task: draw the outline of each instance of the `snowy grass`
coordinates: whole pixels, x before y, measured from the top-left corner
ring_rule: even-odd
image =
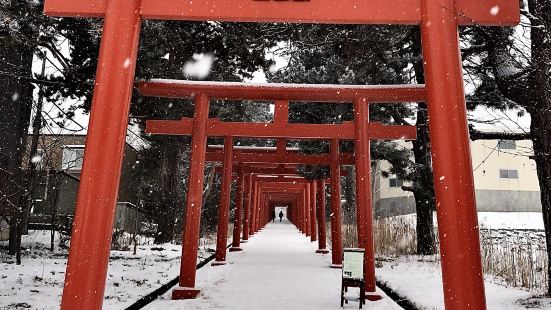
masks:
[[[547,258],[544,232],[538,228],[542,227],[541,213],[494,213],[480,212],[479,217],[482,261],[485,272],[492,283],[525,289],[536,294],[544,294],[547,289]],[[401,256],[414,255],[416,250],[416,224],[414,215],[408,215],[377,220],[374,225],[376,250],[379,256]],[[355,227],[343,229],[344,240],[355,240]]]
[[[444,309],[444,300],[442,286],[440,263],[436,256],[427,257],[411,256],[407,256],[383,261],[379,261],[379,265],[376,271],[378,280],[383,282],[389,287],[401,296],[406,298],[413,302],[420,309],[427,309],[429,310]],[[494,282],[492,277],[486,277],[485,286],[488,309],[511,310],[538,309],[550,309],[551,305],[551,300],[542,298],[536,297],[530,292]]]
[[[23,237],[22,244],[24,249],[22,265],[16,265],[12,256],[7,255],[5,250],[0,250],[0,309],[58,309],[61,299],[67,260],[67,248],[59,246],[60,235],[57,235],[54,251],[50,253],[50,231],[30,231],[29,235]],[[125,233],[117,235],[116,245],[126,251],[113,250],[111,251],[103,309],[123,309],[160,286],[173,279],[179,273],[181,252],[181,245],[173,244],[154,245],[151,238],[130,235]],[[209,256],[213,253],[213,234],[208,234],[206,238],[201,238],[198,262]],[[134,240],[137,240],[136,254],[133,254]],[[0,248],[7,248],[7,242],[0,242]],[[227,236],[230,238],[232,225]]]

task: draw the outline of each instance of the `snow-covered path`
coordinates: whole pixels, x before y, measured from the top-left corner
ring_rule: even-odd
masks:
[[[315,254],[316,245],[300,234],[296,228],[288,222],[270,224],[247,243],[243,244],[243,252],[228,253],[228,264],[224,266],[206,266],[197,272],[197,287],[203,291],[197,300],[170,301],[170,292],[161,299],[149,305],[146,309],[154,310],[185,309],[230,309],[234,310],[263,309],[275,309],[296,310],[315,309],[320,310],[329,309],[333,310],[340,309],[340,283],[341,271],[329,268],[330,257]],[[380,302],[368,302],[367,309],[402,309],[386,296]],[[358,302],[350,302],[345,308],[358,309]]]

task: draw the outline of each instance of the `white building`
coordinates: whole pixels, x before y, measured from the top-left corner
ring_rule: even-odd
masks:
[[[540,192],[536,170],[536,162],[529,157],[533,155],[532,142],[528,140],[520,141],[498,140],[478,140],[471,143],[472,162],[476,193],[477,207],[479,211],[492,212],[541,212]],[[382,177],[380,171],[389,169],[389,163],[385,161],[379,161],[373,174],[375,179],[373,192],[376,215],[380,216],[415,213],[415,202],[412,193],[401,190],[403,182],[394,176],[387,178]],[[403,146],[411,148],[411,143],[407,143]]]

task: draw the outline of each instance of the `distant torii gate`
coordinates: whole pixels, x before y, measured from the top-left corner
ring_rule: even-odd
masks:
[[[341,24],[404,24],[421,26],[422,40],[427,86],[427,96],[441,252],[445,305],[447,309],[486,309],[471,160],[457,26],[462,25],[517,25],[520,19],[519,1],[513,0],[389,0],[346,0],[276,1],[236,0],[211,0],[207,2],[186,0],[45,0],[45,13],[54,16],[105,17],[87,140],[61,309],[98,309],[102,307],[114,212],[121,170],[124,145],[142,19],[253,22],[285,22]],[[194,132],[205,136],[207,131],[205,107],[196,110]],[[208,94],[200,93],[196,98],[200,106],[208,106]],[[201,164],[192,163],[192,174],[201,171]],[[193,144],[194,151],[206,145],[202,142]],[[224,130],[215,124],[209,124],[218,130]],[[197,197],[201,193],[194,192],[190,197]],[[192,218],[199,215],[192,211]],[[196,261],[187,261],[194,266]]]
[[[232,246],[229,252],[241,251],[240,245],[241,241],[240,239],[242,219],[241,214],[243,210],[243,201],[245,196],[246,200],[243,224],[243,240],[247,242],[249,234],[249,226],[251,222],[249,218],[250,214],[253,182],[253,175],[268,175],[280,177],[285,176],[286,181],[294,181],[297,179],[288,177],[298,175],[296,164],[292,165],[279,164],[275,166],[256,163],[252,164],[241,163],[235,164],[233,171],[237,171],[237,180],[236,207],[234,221],[234,225]],[[317,218],[319,238],[311,234],[312,241],[318,240],[318,248],[317,253],[327,253],[325,235],[325,196],[319,198],[317,193],[325,195],[325,180],[314,180],[311,181],[316,188],[311,190],[311,204],[315,205],[316,209],[312,210],[313,214],[321,213],[323,216]],[[264,152],[266,148],[254,148],[259,152]],[[219,233],[224,224],[219,222]],[[221,254],[216,260],[223,260]],[[340,174],[347,173],[346,170],[342,170]],[[332,240],[341,239],[333,236]],[[216,169],[217,172],[222,172],[222,169]],[[222,245],[217,244],[217,248]],[[323,210],[319,209],[323,206]],[[323,199],[323,204],[320,200]],[[312,230],[314,232],[315,226]],[[340,257],[340,255],[333,255]]]

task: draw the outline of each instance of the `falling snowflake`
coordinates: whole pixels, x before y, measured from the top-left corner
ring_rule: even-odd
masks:
[[[188,77],[197,78],[202,79],[208,76],[211,70],[214,61],[214,57],[209,54],[193,54],[193,60],[186,63],[183,68],[183,73]]]

